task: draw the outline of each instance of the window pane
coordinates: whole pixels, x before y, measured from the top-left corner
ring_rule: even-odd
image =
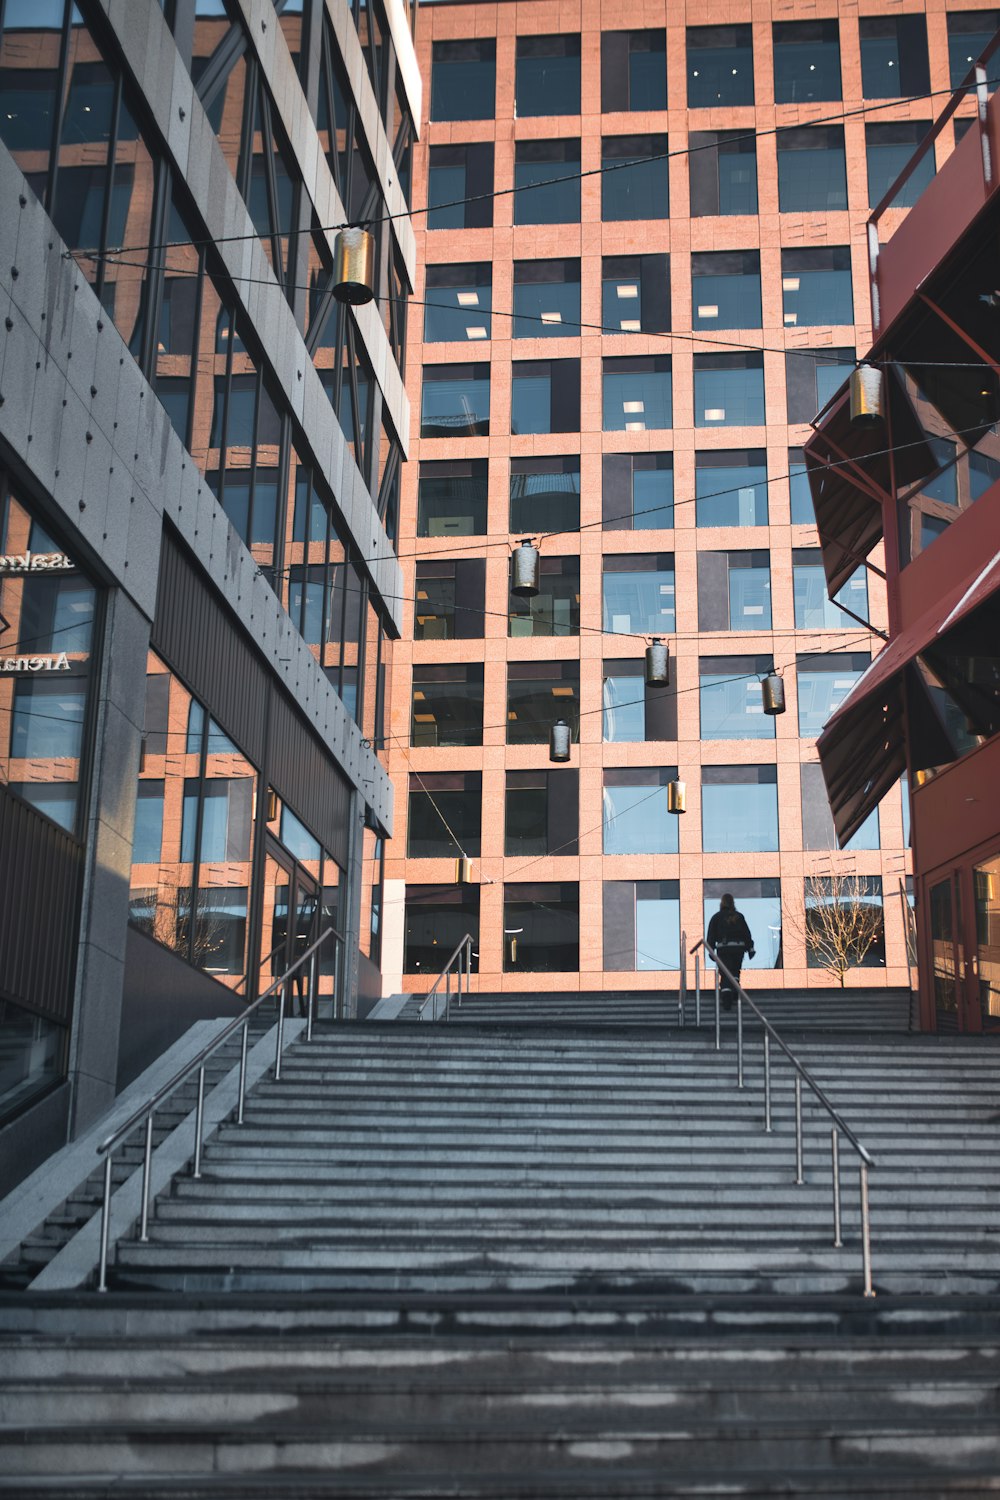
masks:
[[[633,510],[632,523],[634,529],[663,529],[672,528],[674,524],[673,493],[673,467],[640,467],[641,460],[647,455],[636,455],[632,470],[632,492]]]
[[[482,798],[481,773],[437,774],[410,774],[407,834],[407,856],[413,858],[455,858],[463,854],[474,858],[480,855]]]
[[[637,894],[635,910],[636,944],[636,971],[678,970],[680,962],[680,946],[679,927],[680,905],[678,898],[644,898]]]
[[[771,628],[770,575],[769,565],[744,567],[733,566],[734,559],[731,554],[729,573],[729,592],[730,628],[734,630],[758,630]]]
[[[839,28],[836,20],[775,23],[773,27],[773,55],[776,102],[830,101],[841,99]]]
[[[486,533],[487,503],[487,466],[485,460],[473,460],[462,465],[421,463],[418,485],[418,514],[417,531],[419,536],[472,535]]]
[[[404,919],[404,972],[438,974],[443,964],[466,933],[473,937],[472,962],[473,973],[478,970],[479,922],[479,886],[424,886],[408,884],[406,889]]]
[[[704,882],[704,918],[706,930],[711,917],[719,908],[719,902],[723,893],[733,894],[738,909],[744,916],[754,939],[757,956],[752,960],[746,954],[743,968],[766,969],[782,967],[782,932],[780,886],[778,879],[728,879]],[[715,969],[706,955],[706,969]]]
[[[987,11],[951,12],[947,17],[950,84],[956,90],[1000,27],[1000,10]],[[992,76],[996,71],[992,65],[987,68],[987,73]]]
[[[509,480],[510,510],[509,523],[511,532],[527,534],[531,532],[577,530],[579,525],[580,489],[579,458],[512,459]]]
[[[576,35],[518,37],[515,82],[515,113],[518,118],[543,115],[572,115],[580,113],[580,37]]]
[[[669,217],[668,162],[666,158],[668,144],[666,135],[603,137],[601,189],[602,195],[602,218],[606,221],[656,219]]]
[[[504,887],[504,971],[509,972],[576,972],[579,968],[579,903],[578,886],[567,883],[508,885]]]
[[[514,188],[514,224],[578,223],[580,219],[580,148],[578,140],[570,141],[519,141],[515,143]]]
[[[671,362],[669,356],[644,356],[635,358],[606,358],[603,363],[603,426],[605,431],[640,431],[669,428],[672,423],[672,393]]]
[[[700,663],[699,679],[700,685],[701,739],[773,739],[775,735],[775,718],[764,714],[761,677],[769,668],[770,662],[753,658],[703,658]]]
[[[578,337],[580,330],[580,261],[515,261],[513,297],[513,338]]]
[[[765,420],[763,362],[762,354],[733,355],[695,354],[694,359],[695,406],[695,426],[761,426]]]
[[[868,662],[868,658],[859,658],[853,654],[845,654],[842,658],[830,657],[824,659],[800,657],[797,675],[797,687],[799,714],[799,735],[803,738],[816,738],[835,709],[840,705]]]
[[[424,343],[485,341],[490,338],[491,268],[487,265],[431,266],[427,268],[426,303],[424,314]]]
[[[906,121],[866,125],[867,176],[870,208],[876,207],[908,164],[920,142],[930,128],[930,122],[914,122]],[[906,182],[892,200],[893,206],[911,207],[933,178],[935,170],[934,150],[932,146],[924,155]]]
[[[508,667],[507,744],[547,744],[552,724],[563,719],[570,725],[574,741],[578,738],[579,694],[579,668],[577,663],[539,662],[509,662]]]
[[[752,30],[749,25],[732,26],[688,27],[687,35],[688,107],[704,107],[752,105],[754,101]]]
[[[660,784],[659,772],[650,770],[646,784],[624,785],[605,785],[603,793],[603,851],[605,855],[628,854],[675,854],[678,850],[678,817],[667,810],[668,789],[666,784]]]
[[[425,366],[421,410],[421,437],[436,437],[489,435],[490,366],[457,366]]]
[[[721,451],[696,454],[696,513],[698,526],[762,526],[768,523],[766,450],[747,450],[731,454]]]
[[[718,252],[692,255],[692,327],[696,329],[727,329],[758,328],[762,327],[761,290],[759,256],[758,252]]]
[[[788,449],[791,520],[792,524],[815,524],[815,514],[808,480],[808,476],[801,449]]]
[[[826,212],[847,209],[846,170],[842,127],[807,127],[779,131],[777,138],[779,209],[783,212]]]
[[[825,247],[817,250],[786,251],[782,253],[782,278],[784,322],[786,326],[803,326],[819,324],[853,324],[854,316],[851,275],[850,252],[849,247]]]
[[[495,66],[496,44],[492,38],[475,40],[437,42],[433,43],[431,90],[431,120],[443,120],[492,119],[495,112]]]
[[[414,746],[462,746],[482,744],[483,714],[483,666],[448,665],[416,666],[413,670],[411,742]]]
[[[702,836],[704,852],[764,852],[778,850],[778,816],[776,767],[704,767],[702,774]]]
[[[857,621],[843,611],[828,597],[825,573],[820,559],[801,561],[802,553],[796,553],[793,562],[793,576],[795,623],[797,628],[814,629],[826,628],[845,629],[856,627]],[[866,619],[868,607],[866,573],[864,567],[859,567],[837,594],[836,600],[845,604],[856,614]]]
[[[603,630],[608,633],[647,634],[659,636],[672,633],[675,627],[674,574],[672,556],[669,566],[633,567],[646,561],[644,557],[629,558],[627,553],[614,558],[614,571],[607,568],[610,559],[606,558],[603,579]],[[654,563],[658,560],[654,557],[648,560]]]
[[[863,17],[859,20],[863,95],[866,99],[893,98],[927,93],[930,87],[927,46],[926,21],[923,14]]]
[[[722,215],[757,214],[757,175],[755,141],[742,132],[690,132],[689,137],[689,169],[691,217]]]
[[[580,621],[580,576],[578,559],[542,557],[540,565],[538,593],[530,598],[509,595],[509,635],[513,637],[524,636],[565,636],[578,634]]]
[[[603,741],[608,742],[640,742],[645,740],[645,689],[642,675],[619,675],[606,673],[603,685]]]

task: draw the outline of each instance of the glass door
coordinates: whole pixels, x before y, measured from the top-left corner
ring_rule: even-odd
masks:
[[[936,1028],[939,1032],[959,1030],[959,1024],[962,975],[964,966],[962,953],[959,886],[954,874],[949,875],[929,886],[928,894],[930,937],[930,963],[936,1018]]]
[[[261,954],[257,993],[262,993],[308,949],[315,935],[318,912],[318,893],[315,881],[273,841],[269,841],[265,859],[264,901],[261,931]],[[308,962],[292,979],[286,1013],[306,1015],[309,981]]]

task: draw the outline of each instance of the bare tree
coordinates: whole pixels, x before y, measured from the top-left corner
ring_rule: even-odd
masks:
[[[204,966],[211,957],[223,949],[228,931],[226,920],[206,905],[201,904],[192,912],[190,888],[162,886],[131,891],[130,916],[133,923],[164,946],[174,951],[187,953],[193,938],[192,958],[196,965]]]
[[[872,883],[866,876],[835,871],[827,874],[811,873],[805,878],[805,908],[801,924],[793,921],[804,937],[807,951],[816,966],[835,976],[843,988],[848,969],[861,965],[868,954],[881,939],[884,929],[883,909]]]

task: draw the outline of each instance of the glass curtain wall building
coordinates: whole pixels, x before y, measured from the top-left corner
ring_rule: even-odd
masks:
[[[0,419],[0,949],[0,1157],[21,1172],[103,1110],[117,1092],[199,1017],[233,1014],[325,933],[313,1000],[321,1017],[351,1016],[381,991],[383,846],[392,826],[392,793],[385,762],[392,644],[402,625],[398,546],[401,475],[410,434],[405,375],[407,307],[417,264],[409,211],[412,157],[422,107],[409,6],[402,0],[280,0],[262,16],[239,0],[134,0],[114,13],[99,0],[0,3],[0,166],[3,200],[4,375]],[[336,227],[370,221],[375,239],[374,301],[349,310],[333,294]]]
[[[416,296],[447,306],[410,323],[407,379],[412,401],[428,414],[403,481],[400,531],[405,593],[424,614],[420,568],[479,560],[484,582],[479,630],[424,635],[393,662],[396,733],[390,757],[401,821],[412,776],[481,777],[482,812],[474,844],[440,804],[455,836],[408,842],[402,820],[386,860],[386,987],[417,990],[466,929],[473,934],[482,991],[630,990],[676,985],[682,930],[693,940],[725,890],[747,911],[757,940],[750,984],[778,988],[824,982],[810,965],[804,936],[807,876],[843,868],[863,876],[884,906],[884,961],[851,977],[867,986],[909,984],[902,886],[909,863],[898,787],[847,851],[838,851],[829,817],[811,817],[819,729],[880,646],[888,611],[880,574],[854,568],[832,605],[818,587],[821,551],[802,456],[818,412],[842,384],[870,337],[865,231],[871,193],[884,193],[932,105],[909,96],[947,87],[954,59],[977,46],[967,5],[909,6],[907,17],[861,18],[846,5],[817,16],[805,4],[738,18],[722,3],[643,14],[632,31],[610,0],[590,0],[559,32],[550,9],[459,1],[423,7],[417,49],[429,106],[414,159],[414,222],[422,270]],[[528,602],[510,594],[511,551],[530,535],[541,547],[540,595]],[[671,644],[670,687],[644,684],[643,650],[654,635]],[[774,665],[785,677],[787,713],[767,718],[759,684]],[[568,766],[549,763],[546,728],[562,718],[573,731]],[[673,769],[687,784],[687,815],[668,815],[662,774]],[[565,832],[552,838],[545,809],[565,771]],[[956,145],[949,127],[921,171],[931,175]],[[454,887],[456,856],[472,858],[473,885]],[[959,107],[959,132],[975,115],[972,98]],[[909,187],[892,213],[904,216],[913,197]],[[422,830],[434,804],[419,801]]]

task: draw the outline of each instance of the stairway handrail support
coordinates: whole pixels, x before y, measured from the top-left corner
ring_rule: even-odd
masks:
[[[835,1247],[840,1242],[840,1206],[838,1132],[842,1132],[859,1157],[864,1297],[875,1296],[872,1286],[868,1170],[876,1165],[874,1158],[830,1101],[823,1090],[718,955],[707,939],[700,939],[690,950],[693,955],[702,947],[713,960],[717,972],[724,975],[738,996],[738,1087],[743,1087],[742,1003],[746,1003],[762,1024],[765,1034],[765,1128],[769,1128],[770,1102],[770,1059],[768,1042],[772,1038],[790,1062],[796,1074],[796,1124],[797,1186],[804,1181],[802,1167],[801,1084],[805,1083],[833,1121],[832,1141]]]
[[[243,1029],[236,1123],[242,1126],[245,1098],[249,1019],[258,1008],[280,990],[274,1077],[280,1080],[286,1003],[289,983],[298,970],[309,961],[310,967],[306,1039],[312,1041],[314,1008],[316,996],[316,955],[328,938],[344,939],[335,927],[330,926],[252,1003],[230,1023],[171,1079],[163,1085],[97,1147],[97,1154],[104,1157],[104,1184],[100,1240],[99,1291],[107,1291],[107,1268],[109,1245],[112,1162],[115,1149],[142,1123],[146,1125],[139,1240],[148,1240],[148,1219],[152,1153],[152,1129],[155,1112],[193,1073],[198,1072],[198,1093],[193,1154],[195,1178],[200,1178],[204,1108],[205,1063],[239,1028]]]
[[[468,997],[470,986],[472,949],[473,937],[467,932],[463,936],[442,969],[428,993],[418,1008],[417,1019],[421,1021],[428,1019],[436,1022],[439,1018],[436,994],[442,981],[446,981],[446,991],[443,1018],[446,1022],[450,1020],[451,998],[451,975],[454,964],[458,961],[457,978],[457,1005],[461,1008],[463,993],[463,973],[464,975],[464,992]],[[427,1019],[423,1013],[433,998],[432,1015]]]

